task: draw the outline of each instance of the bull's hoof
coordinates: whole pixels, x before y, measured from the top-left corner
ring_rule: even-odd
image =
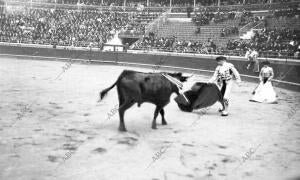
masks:
[[[125,127],[119,127],[119,131],[122,132],[126,132],[127,131]]]
[[[156,125],[152,125],[152,129],[157,129],[157,126]]]
[[[167,122],[166,121],[162,121],[162,125],[167,125]]]

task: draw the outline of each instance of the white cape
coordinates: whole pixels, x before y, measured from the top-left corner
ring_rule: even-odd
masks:
[[[261,102],[271,103],[275,103],[277,102],[276,93],[270,81],[267,81],[264,85],[263,82],[261,82],[255,91],[255,93],[251,100],[252,101]]]

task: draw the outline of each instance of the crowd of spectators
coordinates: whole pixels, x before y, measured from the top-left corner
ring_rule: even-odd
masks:
[[[225,37],[231,35],[237,35],[239,32],[239,30],[237,26],[228,26],[230,27],[225,27],[221,29],[220,37],[221,35],[221,37]]]
[[[56,3],[63,4],[82,4],[86,5],[105,6],[112,6],[110,5],[119,6],[123,6],[124,4],[124,0],[84,0],[79,0],[81,1],[75,0],[57,0]],[[149,7],[154,7],[169,6],[169,0],[153,0],[149,1]],[[126,2],[126,6],[135,7],[139,5],[147,6],[147,1],[145,0],[127,0]],[[55,1],[56,0],[51,0],[48,2],[54,3]]]
[[[266,4],[270,3],[270,0],[222,0],[221,2],[220,0],[220,5],[241,5],[260,4]],[[121,6],[124,4],[124,0],[80,0],[80,3],[83,3],[87,5],[109,6],[113,3],[114,5]],[[194,4],[194,0],[184,0],[186,1],[178,0],[172,0],[172,6],[175,7],[186,7]],[[167,0],[150,0],[149,2],[149,6],[154,7],[169,6],[171,1]],[[218,6],[218,0],[196,0],[196,6]],[[147,6],[147,0],[127,0],[126,3],[127,6],[134,6],[138,4],[142,4],[146,6]],[[56,2],[62,4],[62,3],[67,4],[77,4],[78,0],[50,0],[48,1],[53,3]],[[291,2],[294,0],[272,0],[273,3],[286,3]]]
[[[84,3],[85,5],[89,5],[108,6],[112,4],[119,6],[121,6],[124,4],[124,0],[103,0],[103,2],[102,4],[102,0],[80,0],[80,3]],[[170,6],[170,1],[168,0],[150,0],[149,2],[149,6],[154,7]],[[172,2],[172,6],[177,7],[185,7],[190,5],[194,3],[194,1],[192,0],[185,1],[179,0],[173,0]],[[126,6],[135,6],[138,4],[142,4],[145,6],[147,6],[147,0],[127,0],[126,2]],[[197,4],[206,6],[214,4],[216,5],[217,0],[196,0],[199,1]],[[65,4],[77,4],[78,2],[78,0],[56,0],[56,2],[56,3]],[[49,0],[48,2],[54,3],[55,1],[55,0]]]
[[[90,10],[90,11],[77,10],[41,9],[30,9],[25,14],[23,13],[4,14],[0,15],[0,41],[5,42],[24,43],[60,45],[64,46],[68,45],[86,47],[90,45],[96,46],[100,43],[104,43],[111,39],[116,32],[127,25],[132,19],[131,15],[127,13],[111,12],[110,11],[104,12]]]
[[[59,9],[25,9],[23,13],[17,12],[0,15],[0,41],[4,42],[23,43],[46,44],[66,46],[87,47],[87,46],[98,47],[112,38],[116,33],[120,31],[124,33],[140,35],[145,34],[145,26],[151,21],[157,17],[160,13],[147,12],[142,10],[138,12],[104,11],[77,9],[73,10]],[[252,39],[247,41],[243,40],[239,40],[235,41],[231,40],[227,42],[227,47],[222,49],[217,47],[213,41],[209,39],[205,42],[195,41],[179,40],[175,37],[158,37],[153,34],[146,36],[134,45],[134,49],[156,49],[175,52],[212,53],[218,53],[228,51],[236,51],[245,52],[248,48],[255,49],[260,52],[270,52],[275,53],[279,56],[286,55],[293,56],[300,53],[299,51],[300,34],[299,30],[294,30],[287,28],[278,29],[274,28],[270,29],[265,28],[261,31],[256,31]],[[209,24],[211,22],[218,23],[230,19],[240,18],[239,26],[243,26],[251,22],[256,22],[261,21],[256,17],[254,17],[252,13],[248,11],[211,11],[205,8],[195,12],[195,17],[192,19],[198,27],[195,33],[201,33],[201,26]],[[299,10],[295,9],[277,9],[272,12],[275,18],[284,16],[288,17],[299,16]],[[221,38],[234,34],[238,34],[238,26],[229,26],[223,28],[220,33]],[[117,3],[122,1],[114,0],[103,1],[108,3]],[[90,2],[100,2],[95,0],[80,0],[84,3]],[[70,3],[73,0],[63,0]],[[133,1],[139,4],[140,1]],[[156,5],[160,6],[158,1]]]
[[[267,4],[271,2],[270,0],[223,0],[225,1],[221,1],[221,5],[243,5],[258,4]],[[283,3],[292,2],[292,0],[272,0],[272,3]]]
[[[151,50],[166,51],[170,52],[187,53],[196,53],[207,54],[215,52],[217,48],[214,42],[210,39],[207,40],[207,42],[194,41],[178,40],[175,36],[169,37],[158,37],[153,33],[149,33],[149,36],[144,36],[143,39],[138,42],[134,44],[133,49],[142,49]]]
[[[243,26],[251,22],[257,21],[258,20],[256,16],[256,18],[252,16],[254,15],[249,11],[243,11],[240,16],[241,20],[240,21],[239,26]]]
[[[195,9],[200,9],[202,12],[205,8],[209,11],[214,11],[212,12],[221,11],[225,12],[232,11],[240,11],[247,10],[245,11],[259,10],[263,10],[282,9],[292,9],[299,6],[297,0],[288,0],[288,2],[280,3],[282,1],[274,1],[271,3],[264,1],[265,0],[253,1],[253,2],[245,0],[244,4],[244,0],[240,0],[224,1],[222,0],[219,7],[218,3],[213,3],[209,5],[203,5],[202,2],[196,1],[196,4]],[[180,4],[176,6],[174,5],[173,4],[172,12],[187,12],[187,6],[194,6],[193,1],[192,3],[188,3],[180,5]],[[281,0],[284,1],[286,0]]]
[[[132,17],[132,21],[124,28],[122,28],[120,35],[125,36],[139,36],[145,34],[146,26],[152,21],[158,17],[161,13],[162,12],[139,11],[141,12],[136,12]]]
[[[198,26],[208,25],[211,22],[215,23],[219,23],[225,20],[232,19],[234,19],[236,15],[235,12],[221,12],[223,11],[212,12],[205,9],[203,10],[205,11],[199,10],[200,11],[195,11],[195,15],[192,19],[193,22]]]
[[[56,3],[55,2],[59,4],[69,4],[73,5],[78,4],[93,5],[100,6],[108,6],[112,4],[119,5],[117,6],[122,6],[124,1],[122,0],[104,0],[102,4],[102,0],[79,0],[81,1],[75,0],[51,0],[48,2],[52,3]]]
[[[146,24],[135,23],[131,23],[129,24],[125,27],[121,29],[120,35],[127,36],[139,36],[144,34],[145,32],[145,28]]]
[[[300,9],[299,11],[296,7],[292,9],[286,9],[275,11],[273,13],[274,17],[278,18],[279,17],[286,17],[290,18],[295,16],[299,16],[300,12]]]
[[[289,57],[300,58],[300,30],[296,30],[287,28],[278,29],[274,27],[275,28],[269,29],[264,29],[255,33],[251,40],[229,40],[227,44],[226,48],[217,47],[215,43],[210,39],[206,42],[187,40],[178,40],[175,36],[169,37],[157,37],[152,33],[148,36],[144,36],[143,39],[134,44],[133,49],[137,49],[154,50],[171,52],[188,53],[213,54],[224,54],[233,55],[244,56],[246,52],[250,50],[259,52],[260,57]]]
[[[268,54],[272,54],[277,57],[284,56],[293,56],[297,55],[298,56],[300,49],[300,31],[292,29],[286,28],[279,29],[275,28],[271,28],[273,29],[264,29],[261,31],[256,31],[254,35],[251,40],[247,41],[242,41],[238,40],[234,41],[228,41],[227,45],[227,49],[230,50],[247,51],[247,49],[254,49],[258,51],[262,52],[266,54],[266,57]]]
[[[209,23],[212,19],[214,17],[214,13],[212,12],[204,11],[202,12],[198,12],[200,13],[195,12],[195,16],[192,19],[193,22],[198,26],[206,25],[209,24]]]

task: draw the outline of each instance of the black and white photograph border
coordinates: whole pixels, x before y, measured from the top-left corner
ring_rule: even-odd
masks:
[[[115,0],[55,0],[10,1],[0,0],[0,180],[224,180],[300,180],[300,78],[299,39],[300,35],[299,2],[293,0],[253,1],[227,0],[203,1],[199,0],[188,1],[136,0],[119,1]]]

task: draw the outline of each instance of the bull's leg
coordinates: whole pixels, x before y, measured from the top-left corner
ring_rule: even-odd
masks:
[[[167,125],[167,123],[164,116],[165,114],[163,107],[160,111],[160,112],[162,119],[162,125]]]
[[[139,88],[137,88],[137,94],[136,92],[137,98],[137,106],[140,107],[142,103],[142,94],[144,93],[145,89],[144,85],[141,83],[139,84]]]
[[[156,119],[158,115],[158,114],[162,108],[158,106],[157,105],[154,113],[154,117],[152,123],[152,129],[157,129],[156,123]]]
[[[125,100],[125,102],[124,103],[119,105],[119,116],[120,120],[119,131],[123,131],[123,132],[127,131],[125,126],[124,119],[124,115],[126,110],[132,106],[135,102],[134,100]]]
[[[117,88],[119,102],[119,107],[124,103],[125,99],[124,100],[124,95],[123,95],[120,87],[118,85]]]

